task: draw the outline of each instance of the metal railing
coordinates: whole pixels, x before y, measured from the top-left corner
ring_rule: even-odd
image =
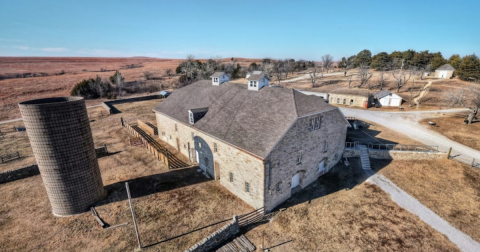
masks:
[[[377,150],[382,150],[403,151],[407,151],[428,152],[439,152],[439,147],[437,146],[421,145],[415,145],[393,144],[378,144],[369,142],[369,143],[350,142],[346,142],[345,144],[345,148],[355,148],[359,145],[363,145],[367,146],[368,149]]]

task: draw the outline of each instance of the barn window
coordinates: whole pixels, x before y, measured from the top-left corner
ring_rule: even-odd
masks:
[[[316,121],[315,128],[316,129],[320,129],[321,123],[321,118],[319,117],[317,117],[315,121]]]
[[[178,129],[177,124],[175,124],[175,130],[177,133]]]
[[[301,164],[302,158],[302,151],[300,151],[298,152],[297,161],[297,165]]]
[[[311,129],[312,131],[315,130],[315,118],[311,118],[310,121]]]
[[[343,99],[343,105],[346,105],[346,99]]]
[[[229,174],[229,180],[232,184],[233,183],[234,177],[233,173],[231,171]]]
[[[192,139],[193,141],[194,139],[194,135],[195,137],[194,132],[191,133]]]
[[[323,151],[324,153],[328,151],[328,142],[326,141],[324,141],[324,146]]]
[[[352,98],[350,101],[350,105],[353,105],[354,104],[354,100]]]
[[[189,111],[189,122],[190,124],[194,124],[194,116],[193,112]]]
[[[278,182],[275,187],[275,190],[278,192],[282,191],[281,190],[281,182]]]
[[[217,150],[217,143],[214,143],[214,151],[216,154]]]
[[[341,103],[340,102],[340,98],[337,98],[337,104]]]
[[[337,160],[338,158],[338,153],[336,153],[334,157],[334,160]]]
[[[245,182],[245,192],[250,193],[250,186],[249,182]]]

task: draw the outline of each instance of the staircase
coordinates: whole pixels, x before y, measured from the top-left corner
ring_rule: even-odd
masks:
[[[369,171],[370,172],[372,171],[369,158],[368,150],[366,146],[364,145],[359,145],[357,146],[360,151],[360,156],[362,167],[365,171]]]

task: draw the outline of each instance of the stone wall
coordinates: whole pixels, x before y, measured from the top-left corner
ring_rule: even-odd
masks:
[[[192,162],[196,162],[198,151],[198,160],[199,166],[207,172],[209,172],[211,177],[219,178],[221,185],[237,196],[255,209],[260,208],[264,206],[264,165],[262,159],[252,154],[196,129],[189,124],[185,124],[177,121],[157,112],[156,115],[157,120],[158,136],[161,140],[180,150],[180,153],[189,158]],[[249,183],[250,192],[246,192],[246,182]],[[233,181],[230,183],[230,172],[233,176]]]
[[[448,153],[438,152],[433,152],[411,151],[403,151],[381,150],[376,150],[368,149],[369,157],[373,159],[378,159],[401,160],[427,160],[446,159]],[[345,149],[342,157],[360,157],[360,150],[356,149],[350,149]]]
[[[368,102],[368,106],[370,106],[373,100],[373,99],[370,95],[370,97],[356,95],[340,94],[333,93],[329,93],[330,97],[329,98],[329,103],[332,104],[340,104],[348,106],[362,107],[363,109],[364,105],[364,102]],[[351,100],[353,100],[353,104],[351,106],[350,104]],[[345,105],[343,102],[345,99]]]
[[[21,179],[40,174],[37,164],[33,164],[22,168],[7,171],[0,173],[0,184],[6,183],[9,182],[16,180]]]
[[[324,174],[340,160],[344,149],[347,130],[347,122],[336,108],[320,114],[299,118],[289,130],[278,144],[272,151],[265,161],[265,181],[266,185],[265,206],[267,212],[291,197],[292,190],[291,185],[293,176],[300,172],[300,187],[305,187],[314,181],[320,176]],[[321,123],[320,129],[311,130],[311,118],[321,117]],[[319,165],[324,160],[324,168],[323,172],[319,172]],[[301,152],[301,163],[297,164],[298,158]],[[325,141],[327,144],[326,152],[324,152]]]
[[[238,217],[234,216],[232,221],[215,232],[211,234],[196,244],[185,251],[186,252],[195,252],[212,251],[217,248],[225,242],[235,237],[240,231],[238,221]]]
[[[119,112],[113,105],[117,104],[135,102],[149,100],[156,99],[160,99],[164,97],[160,95],[149,95],[147,96],[143,96],[130,98],[114,100],[110,101],[106,101],[101,104],[103,108],[105,108],[109,114],[114,114]]]

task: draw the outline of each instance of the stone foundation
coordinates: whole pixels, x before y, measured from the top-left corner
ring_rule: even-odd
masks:
[[[429,160],[446,159],[448,154],[441,152],[434,152],[412,151],[404,151],[382,150],[376,150],[368,149],[369,157],[373,159],[377,159],[400,160]],[[343,156],[347,158],[352,157],[360,157],[360,150],[356,149],[345,149]]]
[[[240,232],[238,221],[238,217],[234,216],[232,221],[215,232],[211,234],[196,244],[185,251],[186,252],[192,252],[211,251],[217,248],[223,244],[223,243],[232,238]]]

